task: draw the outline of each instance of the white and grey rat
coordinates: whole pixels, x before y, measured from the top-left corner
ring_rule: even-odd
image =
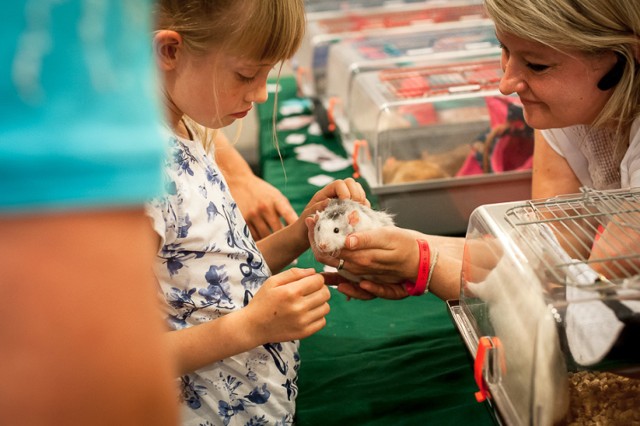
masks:
[[[349,199],[345,200],[332,199],[324,210],[317,213],[317,221],[315,227],[314,243],[321,252],[335,256],[344,246],[348,235],[354,232],[364,231],[381,227],[394,225],[393,216],[385,211],[378,211]]]

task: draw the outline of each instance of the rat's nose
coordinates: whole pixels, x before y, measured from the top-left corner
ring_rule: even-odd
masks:
[[[322,243],[318,244],[318,246],[319,250],[324,251],[326,251],[327,246],[326,243]]]

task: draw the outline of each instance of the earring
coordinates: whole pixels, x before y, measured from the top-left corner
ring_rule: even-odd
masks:
[[[597,84],[598,89],[602,91],[606,91],[612,88],[618,84],[622,77],[626,63],[626,58],[622,55],[620,53],[616,52],[617,59],[616,63],[600,80]]]

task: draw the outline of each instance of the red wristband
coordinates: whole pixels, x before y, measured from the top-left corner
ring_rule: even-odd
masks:
[[[409,281],[405,282],[405,287],[408,293],[413,296],[417,296],[422,295],[426,291],[429,275],[431,263],[431,254],[428,242],[425,240],[418,239],[417,241],[419,248],[419,257],[420,255],[417,279],[415,283]]]

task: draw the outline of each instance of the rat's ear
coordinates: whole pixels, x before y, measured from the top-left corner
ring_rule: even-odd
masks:
[[[357,210],[353,210],[353,211],[349,213],[348,217],[348,221],[349,225],[354,226],[360,221],[359,215]]]
[[[179,50],[183,48],[183,41],[181,35],[175,31],[169,30],[161,30],[154,33],[153,42],[154,52],[157,64],[160,70],[164,71],[168,71],[175,68],[179,53]]]

